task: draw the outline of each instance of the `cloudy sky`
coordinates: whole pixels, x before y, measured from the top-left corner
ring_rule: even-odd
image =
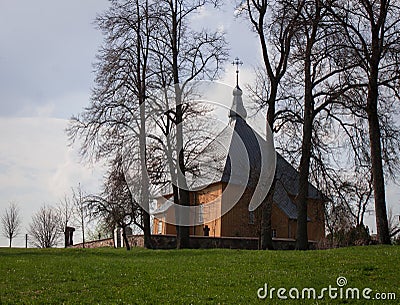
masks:
[[[87,192],[96,192],[101,186],[102,169],[98,166],[90,166],[80,163],[76,147],[69,147],[66,135],[64,131],[71,115],[79,113],[88,104],[94,77],[92,66],[97,51],[102,41],[101,33],[93,27],[93,21],[96,15],[108,7],[108,1],[104,0],[65,1],[43,0],[30,1],[26,0],[10,1],[0,0],[0,149],[0,214],[10,201],[17,203],[22,210],[23,228],[21,233],[25,234],[32,214],[43,204],[55,204],[66,194],[70,194],[71,187],[80,183]],[[203,11],[193,19],[193,24],[199,27],[206,24],[226,31],[232,59],[239,56],[245,64],[241,73],[243,82],[250,81],[252,77],[252,71],[260,58],[258,43],[245,21],[234,19],[234,5],[228,5],[218,12]],[[235,79],[234,68],[228,63],[222,81],[233,86]],[[393,204],[398,202],[399,192],[395,187],[388,190],[388,201]],[[7,246],[7,240],[1,235],[0,246]],[[17,239],[16,245],[23,245],[23,236]]]
[[[26,0],[10,1],[0,0],[0,147],[0,214],[10,201],[17,203],[22,211],[23,221],[23,228],[21,233],[25,234],[32,215],[42,204],[55,205],[66,194],[70,194],[72,187],[80,183],[87,192],[96,192],[101,186],[102,169],[98,166],[90,166],[80,163],[76,147],[68,147],[68,141],[64,131],[71,115],[79,113],[88,104],[94,77],[92,66],[98,49],[102,42],[102,35],[93,25],[94,17],[108,7],[108,0],[65,1],[43,0],[30,1]],[[234,6],[228,6],[218,13],[203,11],[192,20],[195,26],[210,24],[227,31],[232,57],[239,56],[246,64],[246,68],[242,72],[243,78],[250,79],[252,67],[256,64],[255,55],[259,53],[257,41],[249,31],[246,23],[234,19]],[[227,65],[225,81],[234,85],[234,73],[232,65]],[[1,235],[0,246],[7,246],[7,240]],[[16,245],[23,245],[23,235],[16,240]]]
[[[71,115],[78,113],[88,102],[93,77],[92,72],[92,63],[102,38],[99,32],[94,29],[92,22],[97,13],[107,7],[107,1],[98,0],[46,1],[8,1],[0,0],[0,104],[0,212],[12,201],[18,204],[22,211],[23,221],[23,228],[21,233],[25,233],[32,214],[43,204],[55,204],[66,194],[70,194],[71,187],[81,182],[90,192],[99,189],[101,174],[101,169],[80,164],[76,148],[68,147],[64,130]],[[0,246],[6,245],[5,237],[0,237]],[[22,245],[22,235],[17,241],[16,245]]]

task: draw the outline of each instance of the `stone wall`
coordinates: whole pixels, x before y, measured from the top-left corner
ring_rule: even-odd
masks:
[[[93,241],[85,242],[85,247],[88,248],[95,248],[110,247],[114,247],[114,243],[112,238],[107,238],[109,239],[104,239]],[[83,244],[81,243],[70,246],[68,247],[70,248],[83,248]]]
[[[259,247],[259,238],[227,237],[214,237],[192,236],[190,238],[190,248],[197,249],[225,248],[232,249],[240,249],[257,250]],[[153,243],[156,249],[176,249],[176,235],[152,235]],[[274,248],[277,250],[293,250],[295,247],[295,240],[293,239],[274,238],[273,241]],[[113,239],[104,239],[85,243],[85,248],[114,247]],[[144,247],[143,235],[130,235],[128,238],[132,247]],[[71,248],[82,248],[82,244],[76,244]],[[310,242],[310,248],[315,249],[315,242]]]

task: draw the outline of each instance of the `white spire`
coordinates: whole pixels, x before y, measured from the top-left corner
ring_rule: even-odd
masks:
[[[247,113],[244,107],[242,99],[242,91],[239,86],[239,66],[243,64],[244,63],[238,59],[240,58],[236,57],[234,61],[233,60],[232,65],[236,65],[236,86],[233,91],[233,101],[231,109],[229,115],[229,119],[230,117],[231,121],[236,119],[240,117],[245,120],[246,120],[247,116]]]
[[[229,114],[229,118],[232,120],[236,119],[240,117],[245,120],[246,120],[247,116],[247,112],[245,108],[244,107],[242,99],[242,90],[237,86],[233,91],[233,100],[231,109]]]

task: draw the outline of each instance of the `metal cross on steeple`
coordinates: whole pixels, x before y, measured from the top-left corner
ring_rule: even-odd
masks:
[[[240,58],[236,57],[234,61],[233,60],[232,65],[236,65],[236,84],[239,89],[239,66],[244,64],[243,63],[243,62],[238,59]]]

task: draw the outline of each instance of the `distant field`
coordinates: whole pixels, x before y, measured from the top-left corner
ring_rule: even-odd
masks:
[[[182,250],[154,251],[134,248],[130,253],[123,249],[10,249],[0,248],[0,304],[134,304],[344,304],[400,304],[400,246],[373,246],[365,247],[306,252],[286,251],[252,251],[219,249],[213,250]],[[359,300],[331,300],[326,291],[323,300],[278,300],[275,290],[272,301],[269,297],[262,300],[257,299],[257,290],[267,282],[269,288],[286,288],[286,297],[290,288],[296,288],[301,292],[303,288],[315,288],[318,293],[325,287],[338,287],[336,281],[340,275],[347,279],[346,287],[363,289],[367,287],[373,289],[369,296],[375,297],[376,293],[396,293],[397,301]]]

